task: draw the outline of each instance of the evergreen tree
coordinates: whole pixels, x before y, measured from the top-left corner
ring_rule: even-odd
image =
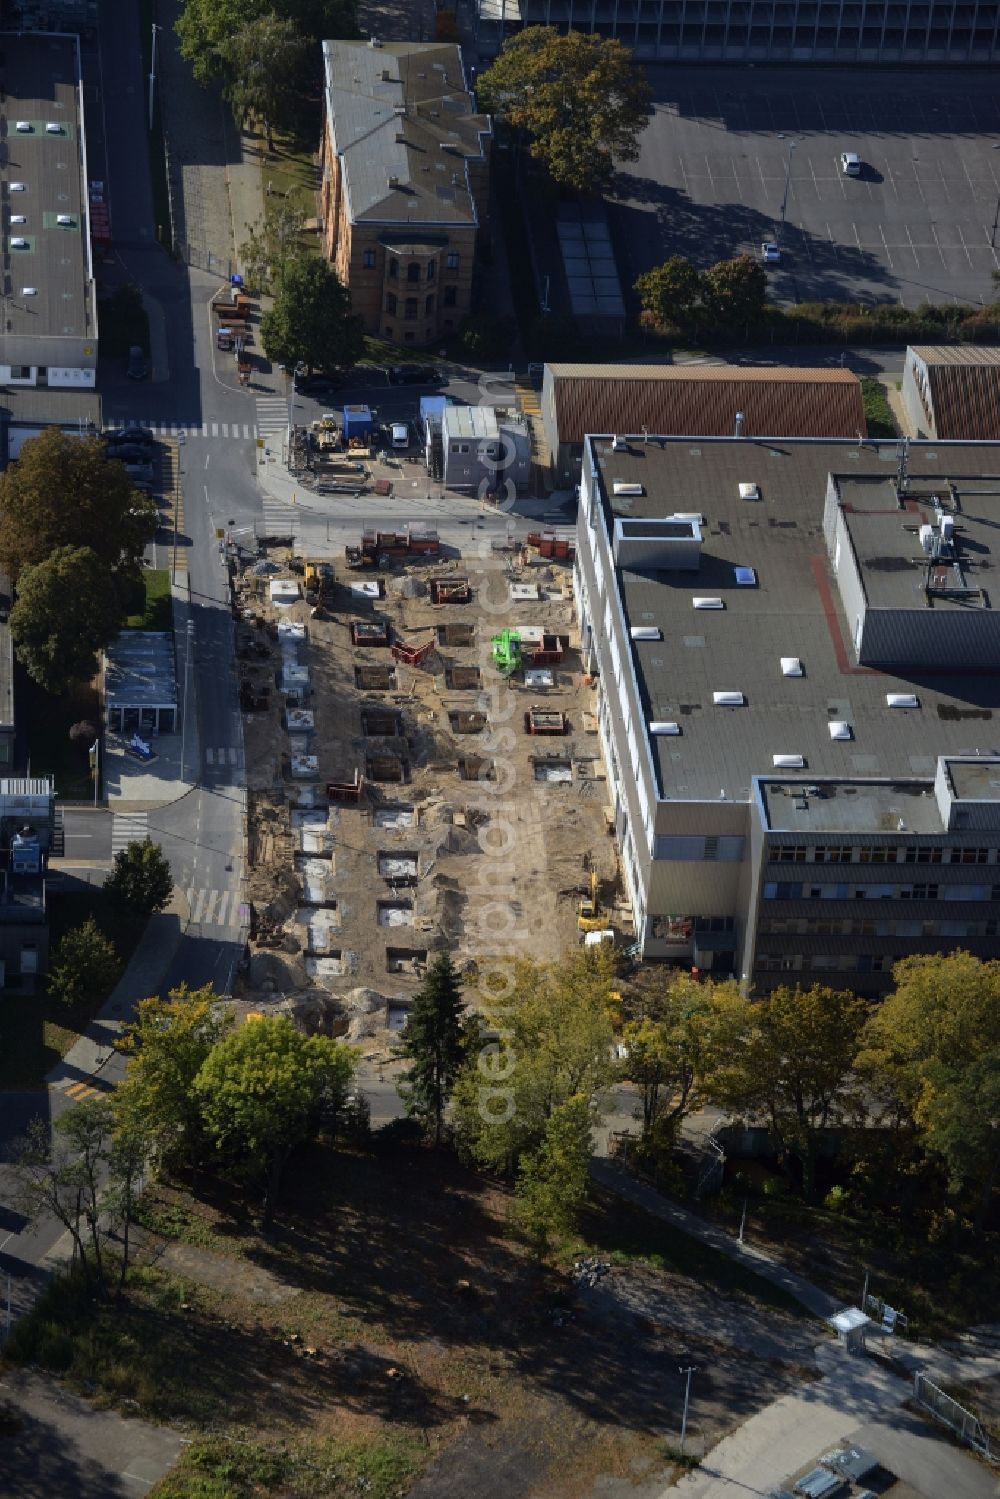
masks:
[[[434,959],[414,997],[403,1038],[403,1053],[412,1063],[397,1089],[409,1116],[418,1119],[428,1131],[433,1127],[435,1145],[440,1143],[444,1112],[466,1051],[466,1031],[461,994],[461,979],[455,971],[449,953],[443,952]]]

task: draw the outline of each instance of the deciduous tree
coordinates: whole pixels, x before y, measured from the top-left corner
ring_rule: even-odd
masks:
[[[964,950],[944,955],[908,957],[894,968],[895,987],[869,1019],[858,1064],[874,1088],[901,1104],[913,1118],[922,1147],[945,1165],[953,1191],[973,1193],[978,1201],[977,1225],[984,1223],[1000,1173],[1000,962],[983,962]]]
[[[157,511],[153,500],[133,489],[123,465],[106,461],[102,444],[95,438],[80,438],[53,427],[24,443],[15,462],[0,475],[0,564],[16,584],[24,568],[47,560],[56,550],[88,548],[104,563],[106,572],[119,588],[119,603],[125,602],[123,580],[139,577],[144,546],[155,532]]]
[[[814,1195],[816,1158],[822,1130],[857,1120],[864,1110],[853,1067],[867,1010],[865,1002],[848,993],[817,985],[807,990],[780,986],[758,1001],[746,1002],[744,1027],[732,1035],[728,1058],[720,1059],[708,1087],[713,1100],[735,1113],[767,1125],[780,1150],[799,1165],[803,1192],[810,1198]]]
[[[104,882],[104,890],[118,903],[139,916],[149,916],[165,907],[170,900],[173,890],[173,879],[170,865],[159,846],[148,835],[144,840],[130,843],[116,854],[112,870]]]
[[[465,1054],[467,1038],[460,980],[453,967],[450,954],[443,952],[434,958],[414,995],[403,1035],[402,1052],[411,1064],[401,1080],[398,1090],[409,1116],[418,1119],[433,1136],[435,1145],[440,1143],[444,1113]]]
[[[714,984],[677,974],[671,975],[656,995],[643,1018],[625,1023],[622,1039],[627,1055],[623,1065],[624,1075],[643,1089],[643,1133],[648,1135],[659,1120],[669,1131],[677,1128],[685,1116],[702,1108],[717,1067],[729,1058],[734,1041],[741,1033],[746,1022],[747,1004],[734,983]]]
[[[733,259],[720,261],[703,273],[701,280],[701,295],[706,317],[733,327],[743,323],[753,324],[759,320],[764,310],[767,286],[767,277],[763,266],[750,255],[744,254]]]
[[[684,328],[691,322],[702,292],[702,278],[687,258],[677,255],[669,258],[661,264],[640,275],[635,282],[635,289],[639,295],[644,314],[653,325],[659,328],[677,327]]]
[[[537,1147],[523,1156],[518,1170],[515,1194],[515,1218],[540,1254],[545,1251],[553,1237],[567,1235],[576,1228],[588,1194],[589,1164],[593,1151],[592,1125],[595,1112],[585,1095],[576,1093],[554,1108],[546,1122],[542,1138]]]
[[[98,653],[117,633],[121,618],[121,603],[104,562],[91,547],[64,546],[37,563],[25,566],[20,572],[15,602],[10,615],[10,631],[18,657],[31,677],[52,696],[65,694],[73,683],[91,681],[98,669]]]
[[[308,47],[293,21],[271,11],[245,20],[222,44],[220,50],[225,79],[224,92],[242,129],[255,122],[263,127],[268,151],[274,151],[273,133],[276,128],[289,129],[293,124]]]
[[[361,320],[351,312],[350,294],[327,262],[318,256],[301,256],[291,261],[285,268],[273,309],[262,316],[261,335],[266,356],[290,368],[301,362],[310,368],[329,371],[350,366],[360,358],[364,348]]]
[[[258,290],[269,291],[276,282],[280,285],[286,265],[301,252],[301,238],[305,223],[305,217],[298,205],[284,197],[267,200],[263,217],[253,226],[249,226],[249,238],[239,249],[239,259],[249,286]]]
[[[123,1131],[144,1119],[149,1121],[154,1152],[169,1165],[191,1163],[197,1156],[204,1139],[199,1100],[194,1091],[194,1081],[213,1047],[232,1031],[233,1011],[222,1003],[210,984],[194,991],[184,986],[171,991],[167,999],[152,997],[139,1002],[135,1020],[125,1026],[117,1047],[127,1058],[126,1076],[115,1091],[115,1106]]]
[[[477,96],[480,106],[530,136],[530,154],[544,163],[554,181],[579,193],[605,188],[613,176],[616,161],[634,161],[639,155],[639,138],[651,112],[651,90],[642,72],[634,65],[630,52],[619,41],[577,31],[562,34],[554,27],[527,27],[505,43],[499,57],[477,79]]]
[[[111,992],[121,972],[122,965],[113,942],[99,929],[92,916],[81,925],[66,932],[53,953],[46,981],[49,998],[69,1009],[82,1009],[106,998]]]
[[[522,959],[511,965],[509,991],[495,1001],[483,995],[483,1032],[478,1044],[472,1047],[455,1088],[453,1113],[460,1147],[487,1168],[511,1172],[525,1153],[539,1147],[552,1112],[577,1093],[589,1098],[611,1079],[613,960],[604,951],[582,948],[570,951],[559,961],[545,965]]]
[[[267,1017],[248,1023],[215,1044],[201,1066],[193,1084],[205,1128],[233,1175],[263,1185],[263,1223],[271,1222],[284,1169],[293,1150],[316,1134],[324,1119],[335,1117],[344,1107],[354,1071],[355,1054],[349,1047],[321,1035],[305,1036],[285,1017]]]
[[[341,39],[358,36],[355,0],[185,0],[176,28],[181,44],[181,53],[191,66],[195,77],[202,83],[226,74],[226,49],[230,38],[243,27],[269,14],[292,21],[302,37],[313,44],[312,52],[317,52],[324,39]],[[307,57],[305,70],[310,71]]]

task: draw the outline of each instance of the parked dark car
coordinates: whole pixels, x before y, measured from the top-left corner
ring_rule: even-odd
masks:
[[[326,375],[317,375],[307,376],[296,376],[294,390],[299,394],[321,398],[326,398],[336,393],[340,386],[341,382],[337,377]]]
[[[147,367],[145,354],[141,346],[131,346],[129,350],[127,368],[127,375],[129,379],[140,380],[145,379],[147,372]]]
[[[150,446],[154,445],[155,439],[154,435],[148,428],[135,424],[119,428],[107,428],[104,433],[105,439],[110,443],[128,442],[133,443],[140,443]]]
[[[106,446],[106,456],[126,463],[133,462],[145,463],[149,461],[151,454],[150,449],[142,445],[129,443],[117,443]]]
[[[406,364],[385,369],[389,384],[434,384],[439,383],[441,378],[435,367],[427,365]]]

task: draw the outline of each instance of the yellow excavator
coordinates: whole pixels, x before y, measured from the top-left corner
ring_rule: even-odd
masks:
[[[611,926],[610,917],[601,911],[599,897],[599,880],[596,870],[591,870],[589,880],[589,894],[581,898],[578,909],[578,928],[582,933],[607,930]]]

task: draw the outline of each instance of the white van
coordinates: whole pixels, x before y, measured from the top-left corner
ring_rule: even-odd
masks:
[[[404,423],[394,423],[391,427],[391,445],[394,450],[403,450],[409,448],[410,444],[410,435],[408,426]]]

